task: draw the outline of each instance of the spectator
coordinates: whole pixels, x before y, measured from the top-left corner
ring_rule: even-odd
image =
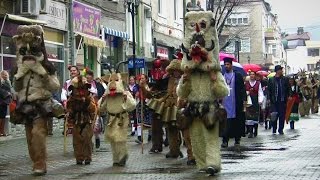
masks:
[[[0,81],[1,79],[0,92],[0,136],[6,136],[5,130],[6,118],[8,107],[9,103],[10,104],[13,92],[13,91],[10,80],[9,81],[9,76],[8,72],[4,70],[5,71],[1,71],[0,76],[1,74]]]

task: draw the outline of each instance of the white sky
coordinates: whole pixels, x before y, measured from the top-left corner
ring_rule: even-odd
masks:
[[[316,39],[320,40],[320,29],[320,0],[265,0],[271,4],[273,14],[278,14],[279,24],[282,30],[288,32],[296,32],[298,26],[305,27],[305,31],[308,31],[312,33],[312,39],[316,38]]]

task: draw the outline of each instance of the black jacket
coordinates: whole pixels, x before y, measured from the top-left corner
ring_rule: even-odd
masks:
[[[268,82],[268,97],[270,101],[271,104],[275,104],[276,102],[276,82],[275,77],[271,78],[270,78]],[[284,91],[284,102],[287,102],[287,99],[290,94],[290,90],[289,81],[287,77],[282,76],[282,77],[279,78],[282,80],[281,83],[282,88]]]

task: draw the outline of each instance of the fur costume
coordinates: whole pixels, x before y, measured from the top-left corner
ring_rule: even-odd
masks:
[[[120,73],[116,72],[112,73],[109,79],[108,87],[105,93],[105,99],[99,101],[100,107],[100,112],[107,112],[108,116],[108,122],[105,133],[105,139],[109,141],[111,146],[113,158],[113,166],[125,166],[126,162],[128,158],[127,141],[127,136],[129,121],[129,117],[128,112],[133,111],[137,105],[135,100],[129,91],[125,90],[123,81]]]
[[[311,101],[312,97],[312,84],[309,78],[307,77],[306,72],[305,70],[300,69],[300,70],[298,73],[299,77],[299,81],[298,84],[300,88],[301,94],[302,94],[301,101],[299,105],[299,112],[302,117],[307,116],[310,114],[311,107],[312,103]]]
[[[33,162],[33,171],[35,175],[42,175],[46,173],[46,160],[47,156],[46,151],[47,122],[51,117],[56,115],[54,110],[56,105],[52,99],[52,93],[56,91],[60,88],[60,85],[56,75],[54,66],[48,61],[45,49],[42,26],[33,25],[31,26],[19,26],[17,30],[17,35],[13,37],[13,39],[16,45],[17,65],[16,69],[13,69],[14,77],[14,81],[13,85],[16,92],[18,100],[16,109],[10,112],[10,121],[16,124],[25,124],[27,140],[30,158]]]
[[[72,93],[67,101],[66,107],[68,114],[67,120],[69,124],[73,124],[73,141],[74,155],[76,159],[76,164],[81,164],[85,161],[85,164],[90,164],[92,160],[92,141],[91,141],[93,134],[93,127],[97,114],[97,107],[95,101],[90,92],[91,84],[88,83],[85,77],[81,76],[77,76],[71,80],[71,84],[68,89]]]
[[[185,17],[185,38],[181,48],[185,54],[181,64],[184,74],[180,80],[177,90],[179,98],[188,100],[188,104],[186,108],[190,118],[191,123],[190,130],[190,134],[193,151],[199,169],[206,169],[208,174],[213,175],[221,170],[221,162],[219,140],[219,122],[218,118],[214,113],[216,109],[215,102],[227,95],[229,91],[222,75],[218,56],[219,52],[219,47],[217,33],[215,26],[215,21],[211,12],[200,11],[202,12],[188,12]]]
[[[177,123],[178,118],[177,113],[179,106],[178,101],[178,97],[176,93],[176,89],[178,84],[178,80],[180,80],[175,77],[175,73],[180,73],[182,76],[181,65],[181,59],[173,59],[167,67],[166,70],[169,75],[168,88],[166,96],[162,100],[164,103],[164,110],[162,113],[162,118],[167,128],[169,144],[169,151],[166,155],[167,158],[177,158],[179,155],[182,156],[182,154],[180,151],[180,146],[181,142],[180,131],[178,128]],[[189,130],[188,128],[182,130],[182,134],[187,148],[188,160],[188,164],[194,164],[195,160],[192,151]]]

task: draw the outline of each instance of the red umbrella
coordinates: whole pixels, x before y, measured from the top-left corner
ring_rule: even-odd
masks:
[[[262,70],[262,67],[256,64],[245,64],[244,63],[243,68],[246,72],[251,71],[257,72],[258,71]]]
[[[256,73],[266,77],[269,75],[269,72],[261,70],[262,71],[257,71]]]
[[[233,60],[233,62],[237,62],[237,60],[234,56],[233,54],[229,54],[221,52],[220,51],[219,56],[220,61],[224,61],[222,60],[227,57],[230,58],[234,59]]]

